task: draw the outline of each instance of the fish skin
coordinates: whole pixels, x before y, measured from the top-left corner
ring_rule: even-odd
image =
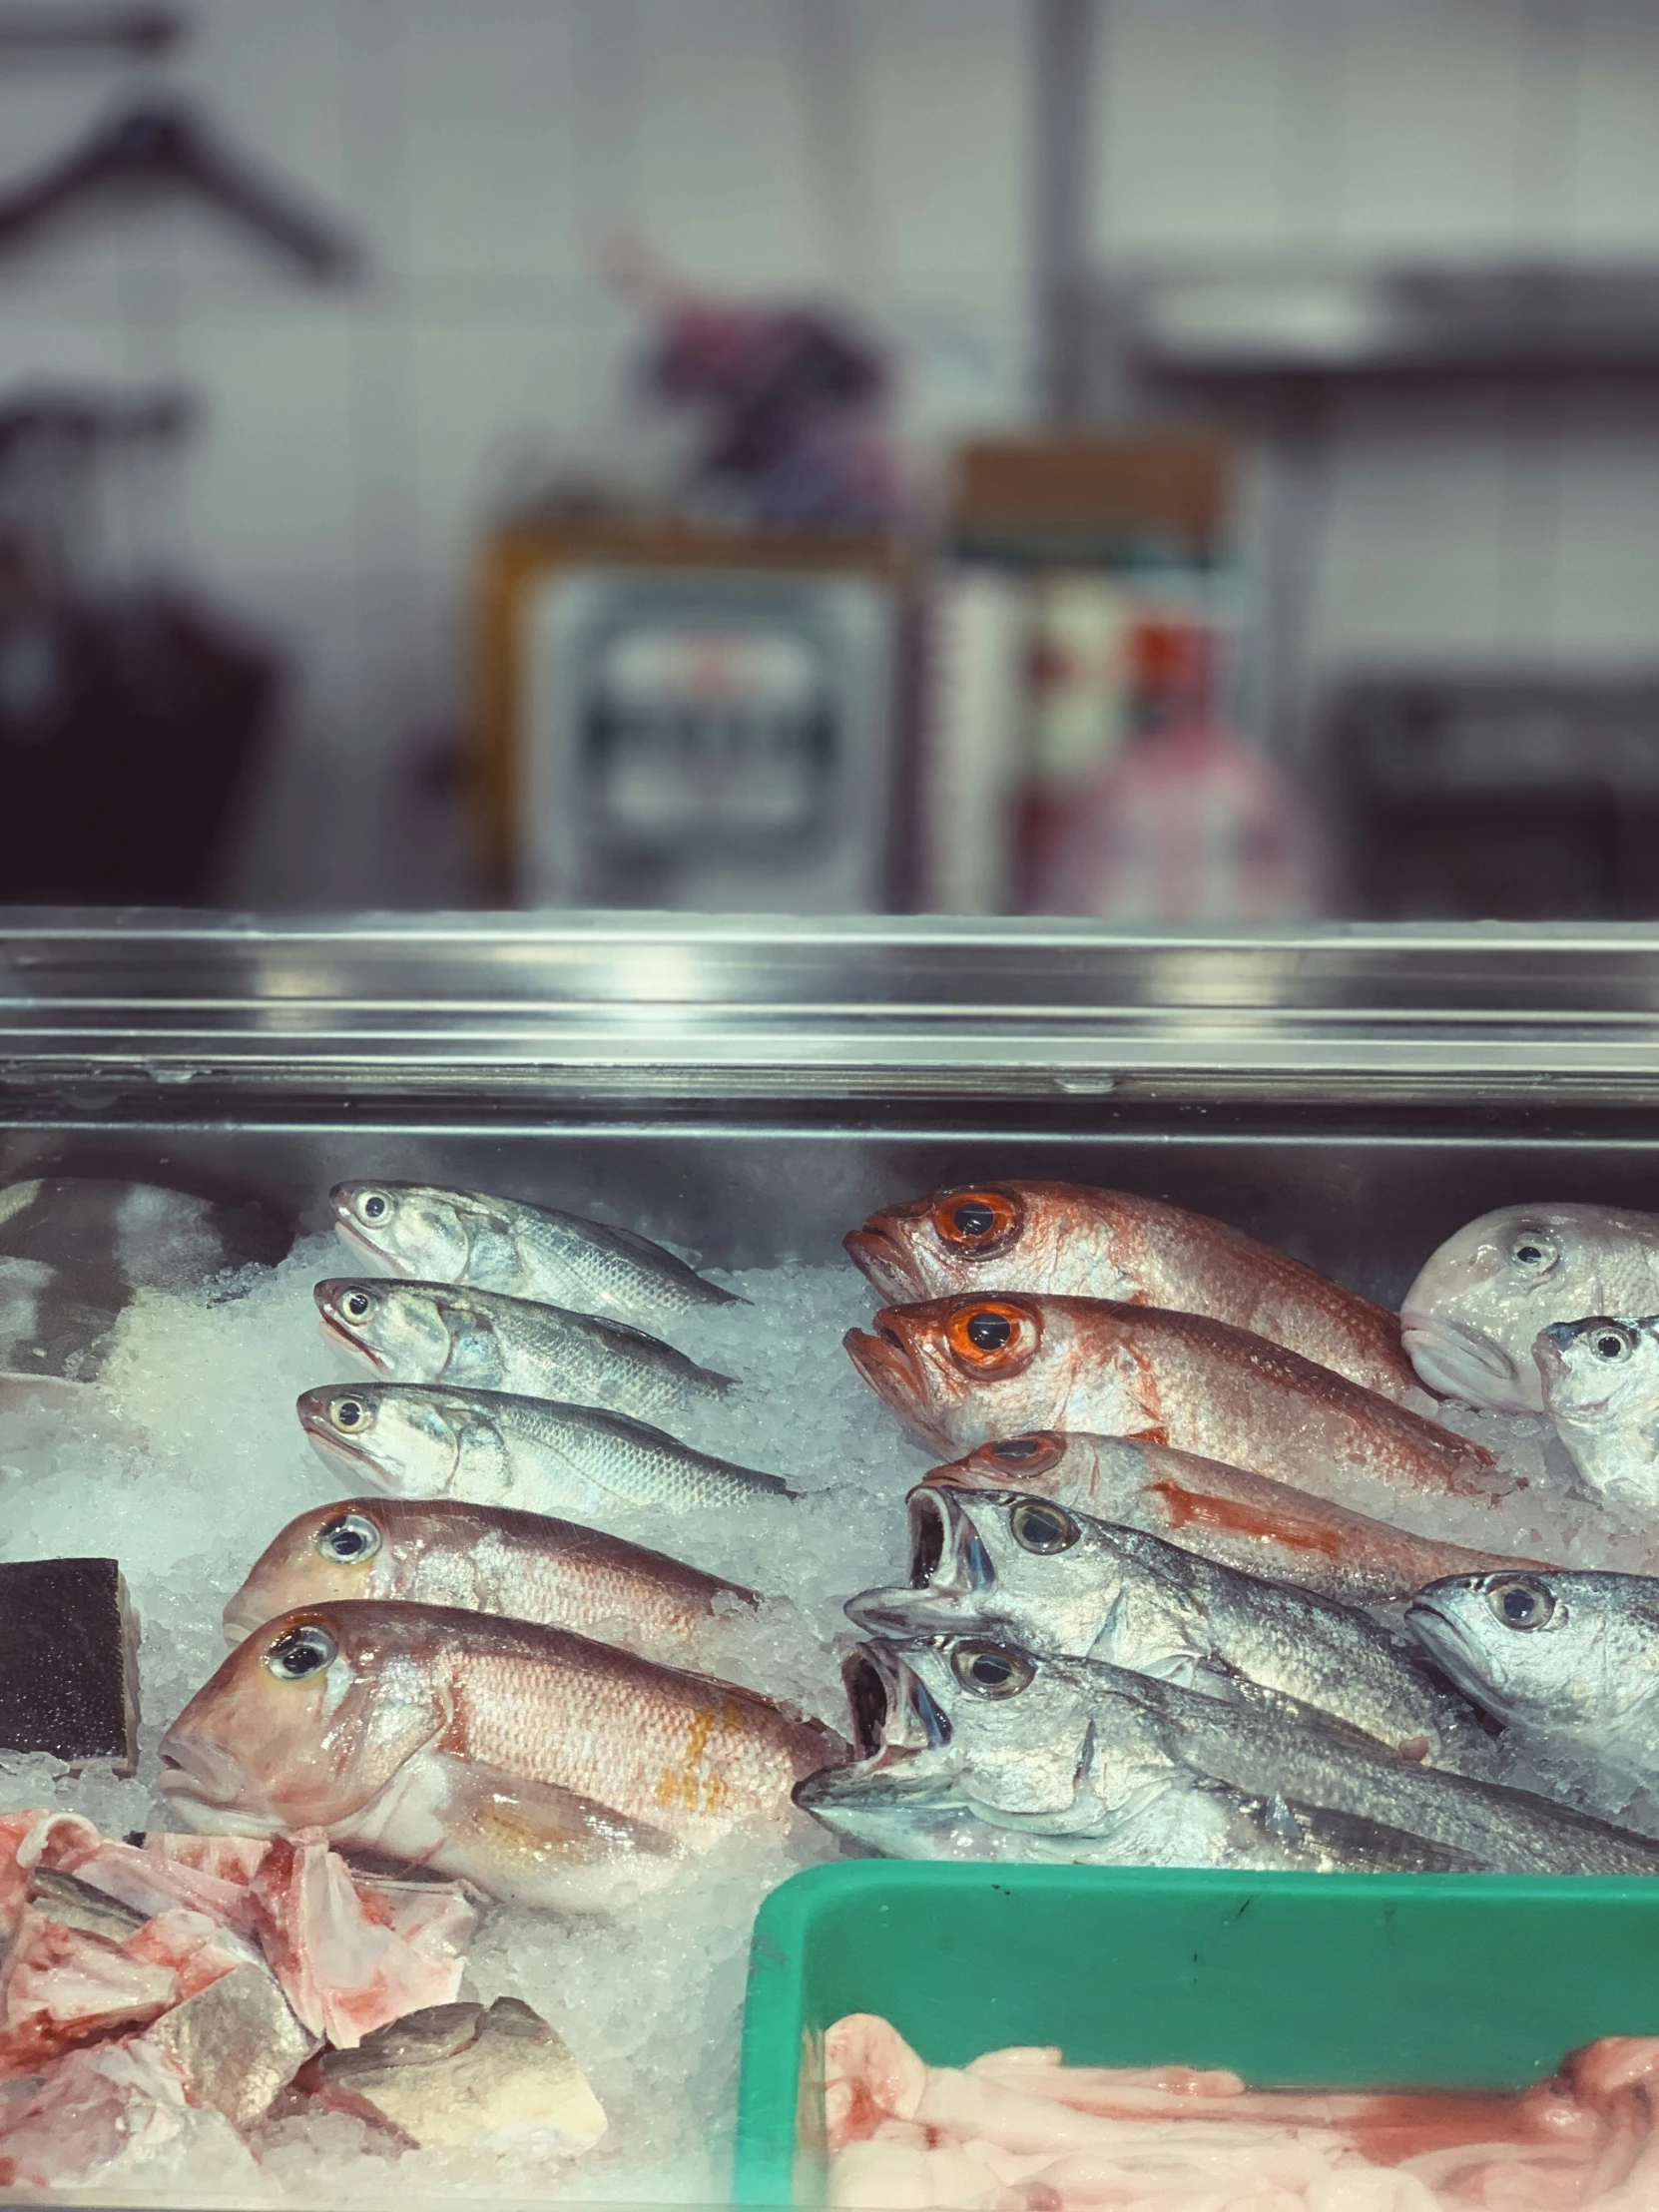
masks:
[[[385,1378],[588,1403],[648,1420],[728,1395],[733,1382],[629,1325],[576,1313],[531,1300],[446,1284],[334,1278],[317,1283],[312,1291],[327,1339],[340,1343]]]
[[[569,1630],[668,1665],[706,1672],[729,1648],[760,1602],[755,1593],[653,1551],[570,1521],[451,1499],[417,1500],[378,1496],[340,1500],[299,1514],[273,1540],[224,1610],[226,1639],[237,1644],[267,1621],[300,1606],[345,1600],[400,1601],[494,1614]],[[335,1549],[360,1544],[360,1555],[341,1559]]]
[[[502,1393],[399,1383],[325,1385],[302,1393],[295,1404],[303,1428],[318,1450],[399,1495],[456,1497],[479,1504],[592,1515],[623,1509],[667,1513],[793,1496],[781,1478],[696,1451],[654,1426],[606,1410]],[[348,1433],[340,1423],[345,1400],[368,1412]]]
[[[1033,1492],[1078,1512],[1163,1537],[1222,1565],[1290,1584],[1348,1604],[1379,1605],[1410,1596],[1426,1582],[1450,1574],[1503,1570],[1543,1564],[1423,1538],[1247,1469],[1145,1441],[1083,1433],[1042,1432],[985,1443],[956,1461],[928,1470],[927,1485]]]
[[[1532,1348],[1545,1409],[1574,1463],[1584,1487],[1598,1500],[1648,1518],[1659,1508],[1659,1317],[1596,1315],[1580,1321],[1549,1324],[1540,1332]]]
[[[1386,1518],[1414,1491],[1493,1500],[1518,1486],[1483,1448],[1278,1346],[1203,1317],[1116,1302],[987,1293],[979,1299],[934,1301],[879,1311],[869,1332],[849,1331],[844,1344],[860,1374],[927,1441],[958,1453],[984,1443],[1041,1430],[1098,1430],[1199,1453],[1326,1496],[1343,1475],[1370,1483]],[[989,1325],[1002,1341],[976,1346],[967,1333]]]
[[[1448,1576],[1425,1587],[1406,1609],[1405,1626],[1446,1674],[1492,1716],[1525,1735],[1602,1756],[1637,1761],[1650,1779],[1659,1760],[1659,1578],[1594,1570],[1547,1569],[1527,1573]],[[1537,1626],[1510,1626],[1502,1609],[1505,1598],[1525,1611],[1546,1614]]]
[[[879,1210],[844,1240],[845,1248],[887,1305],[999,1291],[1095,1298],[1199,1314],[1265,1338],[1400,1402],[1420,1393],[1422,1384],[1403,1349],[1397,1317],[1302,1263],[1216,1219],[1137,1194],[1064,1182],[1018,1181],[959,1187]],[[990,1215],[988,1232],[965,1236],[955,1221],[960,1212],[976,1227]]]
[[[1648,1314],[1659,1310],[1659,1216],[1628,1209],[1566,1203],[1510,1206],[1476,1218],[1441,1244],[1425,1263],[1401,1304],[1403,1341],[1417,1373],[1429,1386],[1474,1405],[1509,1412],[1543,1411],[1542,1382],[1532,1353],[1538,1334],[1551,1324],[1610,1314]]]
[[[848,1618],[863,1632],[906,1640],[926,1636],[985,1636],[1045,1657],[1091,1659],[1227,1698],[1239,1676],[1343,1722],[1396,1753],[1484,1779],[1499,1771],[1490,1736],[1462,1696],[1448,1687],[1414,1647],[1351,1607],[1206,1560],[1153,1535],[1056,1509],[1047,1500],[1019,1493],[930,1488],[912,1490],[910,1584],[864,1591],[843,1606]],[[1038,1528],[1069,1538],[1059,1550],[1036,1551],[1021,1543],[1018,1531],[1033,1507]]]
[[[636,1234],[563,1212],[479,1193],[394,1181],[340,1183],[329,1193],[337,1230],[347,1244],[381,1262],[392,1273],[424,1281],[454,1283],[622,1319],[668,1318],[741,1301],[737,1295],[708,1282],[673,1254]],[[373,1215],[375,1200],[385,1202],[386,1213]]]
[[[1234,1704],[1093,1661],[1046,1659],[998,1645],[1024,1687],[994,1696],[964,1688],[957,1667],[979,1661],[992,1640],[961,1638],[859,1646],[845,1668],[854,1735],[854,1761],[798,1784],[795,1801],[836,1832],[896,1857],[966,1857],[1070,1863],[1343,1868],[1618,1875],[1659,1873],[1659,1844],[1542,1798],[1398,1759],[1356,1731],[1246,1684]]]
[[[553,1907],[590,1908],[670,1878],[676,1861],[751,1825],[775,1833],[789,1822],[791,1784],[844,1749],[832,1732],[729,1685],[656,1665],[565,1631],[447,1608],[350,1601],[302,1607],[268,1623],[227,1658],[163,1737],[161,1791],[185,1825],[206,1833],[280,1834],[320,1827],[333,1843],[474,1882],[494,1897]],[[322,1662],[296,1679],[279,1679],[268,1662],[275,1647],[307,1638]]]

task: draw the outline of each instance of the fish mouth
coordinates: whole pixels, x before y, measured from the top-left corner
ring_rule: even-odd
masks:
[[[908,1585],[867,1589],[844,1602],[843,1611],[853,1624],[874,1634],[907,1638],[961,1633],[975,1624],[975,1601],[995,1580],[995,1570],[983,1543],[954,1492],[921,1485],[909,1497],[910,1557]]]
[[[325,1343],[337,1344],[353,1354],[367,1361],[376,1372],[383,1376],[390,1373],[390,1362],[381,1352],[353,1334],[325,1308],[319,1307],[319,1333]]]
[[[927,1402],[926,1379],[918,1358],[904,1342],[878,1319],[872,1331],[848,1330],[842,1343],[860,1378],[888,1403],[910,1416],[924,1419]]]
[[[168,1799],[187,1798],[209,1807],[224,1809],[235,1805],[244,1785],[241,1767],[233,1757],[212,1744],[195,1737],[178,1737],[170,1733],[163,1740],[159,1750],[161,1769],[156,1787]]]
[[[885,1303],[902,1303],[924,1294],[926,1289],[907,1251],[872,1219],[861,1228],[848,1233],[842,1240],[844,1250]]]
[[[1524,1382],[1511,1358],[1490,1340],[1436,1315],[1404,1311],[1400,1317],[1402,1345],[1418,1376],[1430,1388],[1472,1404],[1531,1411],[1538,1408],[1524,1395]]]
[[[1483,1669],[1487,1654],[1455,1617],[1420,1595],[1408,1603],[1402,1616],[1404,1625],[1456,1687],[1478,1705],[1491,1710],[1493,1685]]]
[[[339,1459],[353,1467],[362,1469],[378,1482],[380,1478],[378,1464],[356,1441],[341,1434],[319,1409],[308,1405],[302,1396],[295,1406],[301,1427],[310,1443],[326,1456]]]
[[[951,1742],[951,1724],[911,1668],[889,1644],[871,1642],[856,1646],[842,1665],[842,1679],[848,1703],[854,1759],[861,1767],[882,1766],[929,1749],[939,1749]]]

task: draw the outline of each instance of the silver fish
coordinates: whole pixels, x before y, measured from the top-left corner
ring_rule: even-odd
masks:
[[[325,1334],[367,1361],[379,1374],[397,1380],[493,1390],[595,1405],[649,1419],[723,1396],[733,1387],[731,1379],[701,1366],[641,1330],[526,1299],[437,1283],[329,1279],[313,1286]]]
[[[1587,1489],[1602,1501],[1650,1516],[1659,1505],[1659,1319],[1597,1316],[1580,1321],[1552,1323],[1540,1332],[1532,1349],[1545,1406]]]
[[[1539,1412],[1544,1404],[1533,1345],[1547,1325],[1603,1314],[1645,1314],[1659,1310],[1659,1215],[1585,1204],[1553,1203],[1508,1207],[1477,1218],[1441,1245],[1426,1262],[1401,1305],[1402,1340],[1418,1374],[1429,1386],[1475,1405],[1511,1412]]]
[[[881,1636],[981,1635],[1051,1657],[1089,1658],[1226,1697],[1239,1676],[1345,1722],[1395,1751],[1464,1773],[1490,1777],[1496,1770],[1489,1734],[1464,1702],[1410,1647],[1356,1609],[1207,1560],[1153,1535],[1069,1511],[1048,1498],[1015,1492],[970,1492],[924,1485],[910,1492],[910,1584],[865,1591],[843,1608],[856,1627]]]
[[[782,1478],[696,1451],[657,1427],[602,1409],[494,1392],[411,1384],[373,1382],[312,1388],[299,1396],[295,1409],[310,1440],[323,1453],[399,1495],[425,1497],[445,1496],[545,1513],[602,1516],[620,1507],[670,1512],[741,1505],[793,1495]]]
[[[1092,1661],[1045,1659],[984,1637],[859,1646],[845,1667],[856,1762],[799,1783],[795,1801],[837,1833],[890,1856],[1001,1858],[1069,1863],[1629,1874],[1659,1874],[1659,1844],[1539,1797],[1405,1762],[1292,1701],[1247,1687],[1233,1704]]]
[[[1551,1569],[1519,1573],[1454,1576],[1434,1582],[1421,1591],[1406,1610],[1406,1626],[1443,1670],[1489,1713],[1519,1731],[1601,1757],[1618,1756],[1644,1764],[1650,1777],[1659,1761],[1659,1579],[1616,1572]]]
[[[340,1236],[397,1274],[424,1281],[454,1283],[596,1313],[635,1319],[683,1315],[706,1307],[742,1302],[736,1295],[706,1281],[678,1257],[636,1234],[557,1211],[484,1194],[399,1182],[353,1182],[337,1185],[329,1194]]]

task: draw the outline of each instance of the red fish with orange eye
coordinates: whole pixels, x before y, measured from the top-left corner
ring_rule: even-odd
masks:
[[[1398,1318],[1298,1261],[1210,1217],[1139,1195],[1061,1182],[1023,1181],[964,1186],[879,1210],[843,1241],[849,1254],[884,1301],[895,1304],[977,1292],[1094,1298],[1194,1313],[1265,1338],[1398,1402],[1422,1387],[1402,1348]]]
[[[1199,1316],[1111,1301],[998,1293],[885,1307],[868,1331],[850,1330],[844,1344],[860,1375],[926,1440],[954,1452],[1047,1431],[1085,1431],[1177,1447],[1331,1498],[1369,1491],[1389,1518],[1401,1491],[1463,1495],[1490,1501],[1517,1486],[1480,1446],[1263,1338]]]

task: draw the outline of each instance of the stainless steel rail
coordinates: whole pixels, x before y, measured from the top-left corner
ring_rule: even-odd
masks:
[[[0,1105],[23,1094],[145,1094],[176,1107],[189,1087],[234,1084],[239,1098],[494,1090],[596,1098],[874,1098],[895,1093],[984,1098],[1129,1093],[1172,1099],[1295,1095],[1315,1099],[1659,1099],[1659,931],[1636,926],[1332,927],[1251,935],[1132,934],[1050,921],[813,920],[576,914],[296,920],[0,910]]]

